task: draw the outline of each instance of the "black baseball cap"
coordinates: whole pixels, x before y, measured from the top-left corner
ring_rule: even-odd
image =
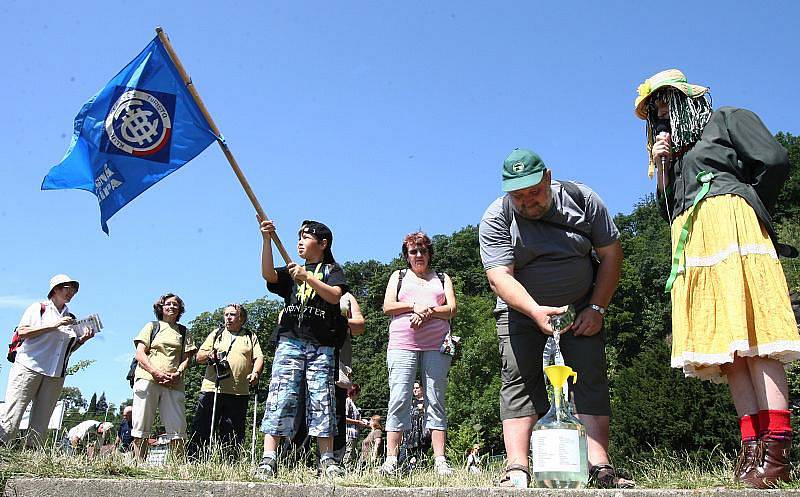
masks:
[[[320,243],[323,239],[328,241],[323,258],[323,262],[328,263],[334,263],[335,261],[331,251],[333,240],[333,236],[332,232],[328,226],[320,222],[312,220],[304,220],[301,225],[298,235],[305,233],[310,234],[316,238]]]

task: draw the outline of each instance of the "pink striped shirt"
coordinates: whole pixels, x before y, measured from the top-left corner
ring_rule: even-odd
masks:
[[[394,349],[420,351],[438,350],[450,328],[449,321],[437,318],[432,318],[425,322],[417,329],[411,328],[410,319],[413,313],[409,312],[394,316],[389,326],[389,335],[388,350]],[[431,278],[424,282],[420,281],[409,269],[403,278],[402,284],[398,297],[398,302],[413,302],[426,306],[439,306],[447,303],[442,283],[435,273],[430,273]]]

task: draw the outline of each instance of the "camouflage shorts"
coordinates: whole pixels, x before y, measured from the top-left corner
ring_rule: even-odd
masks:
[[[290,437],[294,435],[295,420],[305,403],[305,419],[310,437],[327,437],[336,435],[335,400],[333,389],[334,347],[313,345],[303,340],[282,337],[279,342],[274,358],[265,413],[261,425],[261,431],[269,435]],[[305,377],[307,387],[304,398],[302,396],[302,381]]]

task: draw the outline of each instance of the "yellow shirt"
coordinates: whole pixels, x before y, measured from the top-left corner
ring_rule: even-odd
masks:
[[[172,372],[176,371],[182,360],[179,356],[181,343],[181,334],[177,327],[163,321],[159,321],[160,325],[159,331],[151,344],[150,337],[153,328],[152,323],[146,324],[134,339],[135,347],[141,342],[149,346],[148,358],[152,366],[163,371]],[[146,371],[139,364],[135,373],[135,379],[146,379],[150,381],[155,381],[152,375]],[[184,353],[197,351],[190,333],[187,328],[184,349]],[[169,387],[178,390],[184,390],[183,375],[180,380]]]
[[[256,359],[263,357],[259,342],[256,336],[245,329],[232,333],[225,328],[215,342],[216,330],[209,335],[200,347],[201,351],[209,352],[215,347],[219,356],[228,353],[226,358],[230,366],[231,376],[222,380],[220,384],[220,393],[239,395],[249,395],[249,386],[247,377],[253,370],[253,365]],[[214,366],[207,364],[205,376],[201,386],[201,392],[214,392],[215,387],[216,373]]]

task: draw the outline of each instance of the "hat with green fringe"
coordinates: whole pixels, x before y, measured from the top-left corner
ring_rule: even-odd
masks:
[[[635,115],[644,121],[647,117],[647,105],[649,97],[659,89],[667,86],[675,88],[684,93],[687,97],[694,98],[700,97],[708,91],[707,87],[697,85],[689,84],[685,75],[679,69],[670,69],[658,73],[645,80],[637,89],[638,94],[635,101]]]

